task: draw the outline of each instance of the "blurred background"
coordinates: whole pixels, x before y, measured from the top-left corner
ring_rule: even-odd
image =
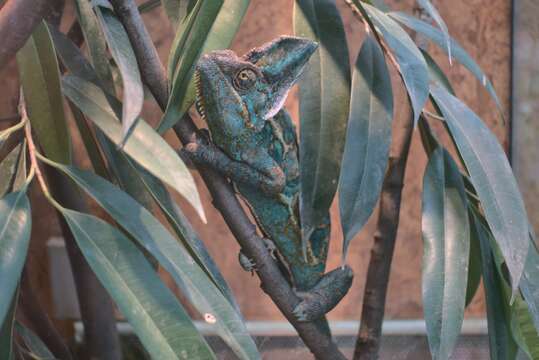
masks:
[[[502,103],[505,119],[511,119],[504,124],[499,120],[495,106],[487,92],[475,78],[459,64],[450,65],[447,56],[431,47],[437,61],[448,75],[459,97],[486,121],[510,155],[535,229],[539,232],[539,203],[538,199],[539,159],[536,138],[539,133],[539,122],[533,118],[539,108],[539,4],[536,0],[455,0],[451,1],[433,0],[453,36],[478,63],[491,80]],[[421,273],[422,243],[420,229],[421,183],[426,159],[417,132],[414,137],[407,167],[400,225],[387,298],[385,333],[394,336],[384,344],[387,352],[383,358],[422,358],[418,349],[427,346],[422,334]],[[65,336],[73,335],[78,315],[75,296],[55,212],[38,193],[33,192],[33,217],[32,246],[29,253],[30,276],[41,300]],[[237,260],[239,247],[217,211],[213,209],[208,193],[199,177],[195,174],[204,202],[209,224],[202,224],[191,209],[180,201],[182,207],[195,226],[234,292],[244,316],[261,335],[292,335],[283,316],[259,287],[259,280],[241,269]],[[355,279],[349,294],[329,315],[342,338],[342,346],[353,345],[351,335],[355,335],[360,314],[366,270],[369,258],[376,217],[376,212],[366,227],[352,243],[347,262],[354,269]],[[231,48],[239,54],[283,34],[292,34],[292,0],[253,1]],[[486,330],[484,298],[479,290],[467,310],[464,331],[469,336],[462,339],[454,358],[483,358],[487,356],[486,341],[481,336]],[[164,63],[174,34],[162,9],[158,7],[144,15],[144,19]],[[16,113],[16,95],[19,88],[15,61],[0,72],[0,118]],[[350,55],[355,57],[364,37],[364,28],[343,1],[337,0],[347,33]],[[342,235],[339,227],[337,204],[332,205],[333,226],[328,269],[336,268],[340,262]],[[397,115],[406,113],[407,100],[397,78],[393,73]],[[143,117],[152,124],[156,124],[162,113],[150,99],[145,106]],[[415,5],[415,0],[386,1],[392,9],[412,13]],[[66,1],[65,16],[62,31],[68,29],[75,14],[71,1]],[[286,105],[297,122],[297,92],[292,91]],[[74,146],[81,167],[87,167],[81,147]],[[297,345],[297,339],[290,338],[291,349]],[[178,148],[174,136],[168,138]],[[399,352],[389,356],[391,348]],[[406,338],[413,334],[415,343]]]

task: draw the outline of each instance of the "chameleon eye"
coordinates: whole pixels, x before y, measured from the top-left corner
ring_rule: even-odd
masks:
[[[239,71],[236,75],[233,81],[234,87],[238,90],[247,90],[251,88],[255,83],[257,79],[257,74],[252,70],[247,68]]]

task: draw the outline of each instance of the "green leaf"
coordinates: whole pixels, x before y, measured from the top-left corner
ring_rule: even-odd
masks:
[[[114,15],[110,9],[100,6],[96,6],[96,11],[112,55],[119,69],[122,78],[123,88],[122,124],[123,136],[126,137],[140,114],[143,105],[144,97],[144,92],[136,58],[128,36],[119,20]]]
[[[475,233],[480,242],[482,271],[483,281],[486,301],[490,355],[490,360],[508,360],[515,359],[517,352],[517,346],[511,334],[510,323],[510,310],[503,287],[503,280],[496,270],[496,266],[491,249],[489,238],[491,235],[488,229],[483,226],[477,217],[476,213],[472,211],[471,231]]]
[[[161,0],[165,11],[174,29],[178,29],[177,28],[181,21],[185,18],[196,2],[200,0]]]
[[[172,47],[171,54],[172,63],[169,59],[169,72],[175,75],[169,77],[172,82],[172,88],[166,110],[158,126],[157,131],[162,134],[169,129],[189,110],[195,99],[194,70],[199,57],[214,50],[225,49],[229,47],[247,10],[250,0],[199,0],[200,4],[194,5],[189,16],[184,19],[185,27],[183,23],[178,27],[177,34]]]
[[[145,249],[149,251],[172,276],[192,303],[206,319],[209,324],[215,324],[217,331],[223,339],[236,353],[241,359],[251,359],[260,358],[255,344],[249,335],[241,317],[229,302],[201,268],[195,264],[194,260],[176,240],[152,214],[128,195],[120,190],[112,184],[94,174],[71,167],[50,163],[68,175],[105,209],[117,223],[129,232]]]
[[[16,291],[27,254],[31,230],[31,220],[30,205],[25,188],[20,191],[11,193],[0,199],[0,290],[0,324],[3,324],[9,311],[11,302]]]
[[[458,42],[451,38],[450,39],[453,57],[459,61],[463,65],[477,78],[490,94],[494,100],[503,118],[501,103],[492,84],[480,67],[460,45]],[[445,45],[445,37],[442,31],[435,28],[429,24],[407,14],[399,12],[393,12],[388,15],[411,29],[428,37],[440,47],[444,51],[447,49]]]
[[[444,50],[447,52],[450,64],[452,64],[451,45],[451,39],[448,30],[447,26],[438,11],[429,0],[417,0],[418,3],[429,15],[437,24],[444,37],[446,43],[446,47]]]
[[[71,163],[71,153],[69,133],[67,129],[64,113],[62,96],[60,86],[59,73],[57,60],[53,45],[46,25],[43,21],[36,28],[24,46],[17,54],[17,61],[19,69],[26,107],[32,127],[45,154],[56,162]]]
[[[189,358],[214,359],[215,357],[207,344],[170,290],[165,286],[143,255],[131,241],[118,230],[107,223],[95,217],[66,209],[61,210],[83,254],[98,278],[114,300],[122,313],[131,324],[146,349],[154,359],[182,359]]]
[[[363,44],[356,61],[352,81],[352,90],[348,123],[341,175],[339,181],[339,200],[341,219],[344,237],[343,255],[345,255],[352,239],[363,227],[373,212],[380,194],[388,161],[391,141],[391,131],[393,111],[393,99],[390,76],[382,51],[377,43],[372,37],[368,36]]]
[[[43,342],[35,333],[18,322],[16,322],[15,327],[17,334],[21,337],[30,353],[30,357],[40,360],[54,360],[56,359],[52,353]]]
[[[239,308],[230,289],[215,263],[209,254],[204,244],[187,219],[172,198],[170,194],[162,183],[156,178],[145,170],[138,168],[138,175],[146,187],[165,215],[168,221],[186,249],[199,265],[218,287],[236,309],[239,313]]]
[[[429,76],[425,60],[421,53],[413,41],[405,31],[393,20],[389,16],[377,9],[369,5],[363,4],[364,7],[372,21],[383,37],[385,41],[393,53],[396,60],[399,65],[399,70],[401,74],[409,95],[414,114],[414,123],[415,125],[424,106],[429,94]]]
[[[0,322],[0,359],[7,360],[14,360],[13,338],[13,334],[15,321],[15,314],[18,298],[18,292],[17,290],[13,297],[12,297],[8,312],[5,317],[3,322],[4,323]]]
[[[518,288],[525,262],[529,244],[528,223],[526,211],[517,184],[506,156],[501,146],[494,135],[475,113],[470,110],[466,105],[439,86],[432,86],[431,94],[442,112],[451,135],[468,171],[485,213],[485,216],[507,264],[511,277],[513,292]]]
[[[539,359],[539,335],[534,323],[527,304],[520,294],[515,297],[513,305],[511,307],[511,312],[512,318],[511,325],[514,337],[522,350],[527,354],[530,359],[535,360]]]
[[[523,274],[520,284],[520,289],[522,294],[528,305],[532,319],[536,329],[539,331],[539,254],[534,244],[530,242],[530,247],[527,256]]]
[[[467,307],[470,304],[478,290],[480,283],[482,270],[481,259],[481,250],[479,240],[477,233],[478,232],[471,228],[470,235],[470,248],[468,266],[468,274],[467,281],[466,298],[465,303]],[[470,223],[471,225],[473,221],[469,215]]]
[[[310,61],[299,81],[300,119],[300,152],[301,177],[300,211],[304,245],[310,234],[326,217],[336,192],[344,147],[350,97],[350,72],[349,55],[343,23],[334,1],[296,0],[294,8],[294,31],[296,35],[317,41],[319,45],[318,51],[311,56]]]
[[[422,49],[419,49],[424,57],[428,67],[429,77],[431,81],[437,83],[442,86],[453,95],[456,95],[449,80],[442,70],[436,62],[429,53]]]
[[[23,145],[19,144],[10,152],[0,164],[0,197],[2,197],[9,192],[11,192],[17,174],[17,170],[20,162],[25,154],[21,150],[23,149]]]
[[[91,60],[97,74],[97,75],[105,89],[110,89],[113,94],[114,91],[114,83],[112,73],[109,62],[109,57],[107,51],[107,45],[96,16],[92,8],[91,2],[87,0],[75,0],[75,5],[77,12],[77,18],[83,32],[85,40]]]
[[[448,359],[454,348],[461,328],[464,315],[469,253],[469,226],[466,208],[466,200],[463,182],[457,166],[447,151],[440,147],[432,153],[429,159],[423,180],[422,211],[422,233],[424,246],[423,263],[423,277],[422,281],[424,314],[426,322],[428,339],[431,353],[434,359]]]
[[[197,211],[200,217],[205,221],[205,217],[199,195],[192,177],[188,169],[171,147],[148,125],[140,118],[134,126],[128,139],[122,149],[128,155],[137,163],[161,180],[172,187],[191,203]],[[117,145],[121,142],[123,137],[120,125],[103,92],[94,85],[74,76],[65,76],[63,80],[63,91],[77,107],[103,131],[108,138]]]

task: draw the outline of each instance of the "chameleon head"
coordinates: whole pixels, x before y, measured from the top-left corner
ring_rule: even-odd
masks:
[[[241,137],[247,129],[261,130],[264,125],[264,121],[274,116],[282,107],[287,94],[298,78],[310,57],[317,47],[315,42],[305,39],[294,37],[282,36],[277,39],[251,51],[241,57],[229,50],[215,51],[205,55],[198,62],[195,75],[197,99],[197,110],[206,121],[217,145],[221,146],[235,138]]]

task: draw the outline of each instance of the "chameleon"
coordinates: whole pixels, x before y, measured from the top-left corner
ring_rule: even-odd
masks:
[[[210,166],[230,179],[238,192],[248,205],[269,249],[275,257],[301,302],[292,310],[298,321],[313,321],[322,317],[340,302],[351,286],[353,275],[351,268],[345,265],[325,274],[325,270],[330,234],[330,222],[329,213],[306,241],[306,250],[303,245],[299,212],[300,178],[299,149],[295,127],[290,116],[283,106],[288,93],[300,76],[310,57],[317,50],[318,44],[306,39],[288,36],[283,36],[250,51],[240,57],[230,50],[214,51],[200,57],[195,70],[196,106],[198,112],[208,125],[209,134],[185,145],[181,152],[193,162]],[[251,271],[256,265],[240,253],[240,262]]]

